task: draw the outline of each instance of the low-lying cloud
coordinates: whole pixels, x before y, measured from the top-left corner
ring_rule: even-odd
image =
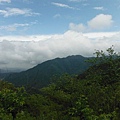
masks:
[[[0,68],[3,69],[5,68],[10,69],[20,69],[24,70],[32,67],[38,64],[47,60],[52,59],[58,57],[65,57],[71,55],[78,55],[89,56],[93,56],[94,50],[97,49],[104,50],[108,48],[113,45],[115,46],[115,50],[118,51],[120,51],[120,46],[119,48],[120,42],[120,32],[108,33],[96,33],[82,34],[82,33],[69,30],[63,34],[49,35],[43,35],[29,36],[21,37],[21,39],[18,38],[13,36],[14,37],[11,36],[10,38],[6,36],[6,37],[1,36],[0,39]]]

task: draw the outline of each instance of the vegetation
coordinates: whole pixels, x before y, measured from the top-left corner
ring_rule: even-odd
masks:
[[[113,49],[113,47],[111,47],[107,49],[107,54],[102,51],[96,51],[95,56],[96,54],[96,59],[89,60],[90,63],[91,61],[94,65],[89,68],[88,70],[77,76],[71,76],[67,74],[65,74],[59,77],[55,77],[55,82],[50,84],[46,87],[44,87],[40,89],[26,89],[26,91],[24,87],[16,87],[10,83],[4,81],[0,81],[0,119],[3,120],[59,120],[119,120],[120,118],[120,57]]]
[[[41,88],[46,86],[47,85],[51,83],[51,79],[54,75],[59,76],[60,76],[65,73],[72,74],[77,74],[81,73],[87,69],[90,65],[91,64],[84,61],[88,59],[87,58],[79,55],[74,55],[76,56],[69,56],[65,58],[58,58],[51,60],[49,60],[38,65],[26,71],[21,72],[19,73],[15,73],[11,74],[4,79],[16,85],[16,86],[25,85],[23,86],[34,87]]]

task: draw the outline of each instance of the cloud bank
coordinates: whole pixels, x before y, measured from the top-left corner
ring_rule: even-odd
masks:
[[[104,50],[108,48],[113,45],[115,46],[115,50],[118,51],[120,51],[120,46],[119,48],[120,42],[120,32],[108,33],[92,33],[82,34],[82,33],[69,30],[63,34],[49,35],[44,35],[28,36],[24,36],[20,38],[16,36],[17,37],[9,36],[0,36],[0,57],[1,55],[0,64],[0,68],[3,69],[5,68],[10,69],[20,69],[24,70],[32,67],[38,64],[47,60],[52,59],[58,57],[65,57],[71,55],[78,55],[89,56],[93,56],[94,50],[97,49]]]

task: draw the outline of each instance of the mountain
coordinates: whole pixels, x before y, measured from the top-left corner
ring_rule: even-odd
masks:
[[[0,73],[0,80],[3,80],[11,74],[9,73]]]
[[[15,73],[11,74],[7,77],[4,79],[7,80],[9,82],[10,82],[18,86],[22,86],[22,85],[26,86],[35,87],[40,87],[40,88],[47,85],[51,82],[52,77],[56,75],[57,76],[59,76],[66,73],[71,74],[76,74],[81,73],[87,69],[90,65],[90,63],[84,62],[89,58],[84,57],[80,55],[76,55],[74,56],[69,56],[65,58],[58,58],[51,60],[49,60],[40,64],[39,64],[36,66],[32,68],[27,70],[28,71],[24,71],[19,73]]]

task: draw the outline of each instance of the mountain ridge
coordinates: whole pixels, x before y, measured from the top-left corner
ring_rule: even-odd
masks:
[[[90,65],[90,63],[84,62],[89,58],[79,55],[74,55],[63,58],[57,58],[43,62],[44,63],[39,64],[36,66],[25,71],[23,71],[19,73],[15,73],[11,74],[7,77],[4,79],[18,86],[27,86],[38,87],[42,87],[48,85],[50,82],[52,77],[56,75],[57,76],[59,76],[66,73],[69,74],[76,74],[81,73],[87,69]]]

